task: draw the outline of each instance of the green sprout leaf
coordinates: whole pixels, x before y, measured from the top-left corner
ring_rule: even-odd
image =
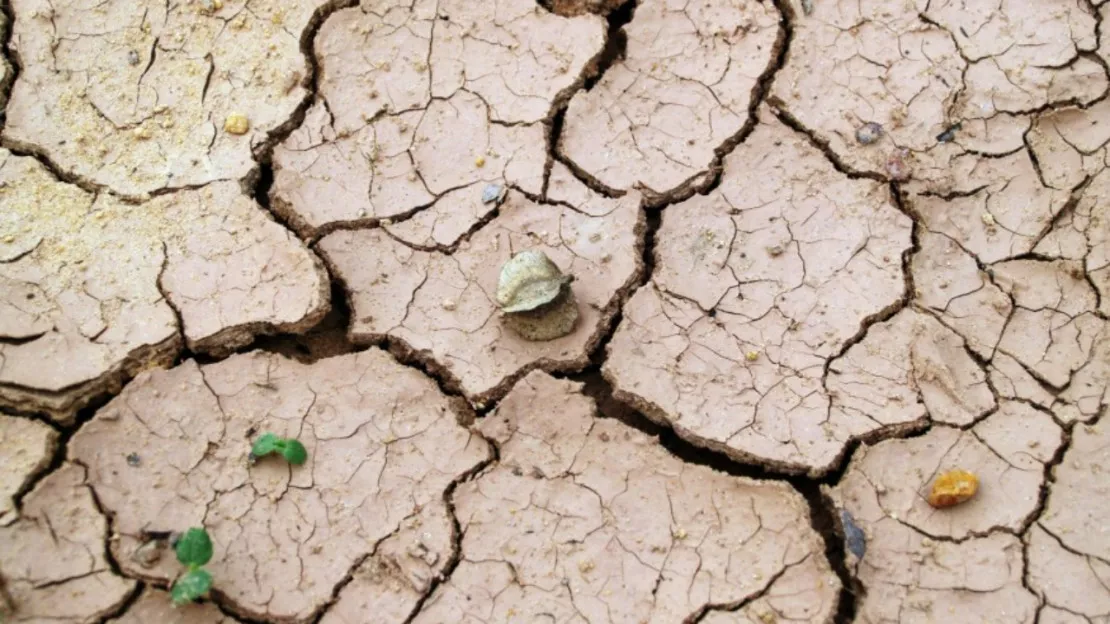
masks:
[[[173,605],[178,606],[192,602],[206,594],[210,590],[212,583],[212,576],[204,569],[190,568],[187,572],[177,579],[171,590],[171,598]]]
[[[283,457],[290,463],[296,465],[304,464],[308,457],[306,449],[302,443],[294,439],[284,440],[285,444],[280,450]]]
[[[177,542],[175,550],[178,561],[187,566],[194,567],[205,565],[213,556],[213,546],[206,529],[193,527],[187,530]]]
[[[300,465],[307,461],[308,454],[303,444],[293,438],[280,438],[271,433],[265,433],[254,442],[251,452],[252,458],[259,458],[274,453],[279,454],[292,464]]]
[[[282,440],[272,433],[265,433],[256,440],[252,447],[251,453],[254,457],[259,458],[270,454],[278,450]]]

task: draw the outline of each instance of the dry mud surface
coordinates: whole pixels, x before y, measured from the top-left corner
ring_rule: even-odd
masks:
[[[625,0],[302,0],[4,1],[0,28],[0,622],[27,624],[363,624],[552,622],[562,624],[980,623],[1105,624],[1110,621],[1110,442],[1104,417],[1110,406],[1110,49],[1102,0]],[[548,341],[526,340],[498,307],[501,265],[523,250],[543,252],[569,281],[576,320],[565,335]],[[182,571],[172,543],[188,527],[205,527],[214,545],[212,590],[198,603],[172,608],[169,590]],[[300,439],[309,454],[303,466],[249,453],[263,432]],[[957,506],[934,508],[934,482],[954,470],[973,473],[978,491]]]

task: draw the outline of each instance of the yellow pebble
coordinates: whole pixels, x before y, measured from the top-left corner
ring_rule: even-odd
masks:
[[[248,132],[250,126],[248,118],[244,115],[240,113],[231,113],[226,117],[224,128],[227,133],[238,135],[242,135]]]
[[[475,160],[475,165],[480,168],[484,166],[486,161],[485,162],[485,158],[482,156],[478,156]]]
[[[747,361],[752,362],[758,360],[759,356],[759,352],[753,350],[747,352],[745,356]]]
[[[978,489],[978,478],[972,473],[965,470],[956,469],[940,474],[935,480],[928,500],[929,504],[935,508],[941,508],[950,507],[964,502],[974,497]]]

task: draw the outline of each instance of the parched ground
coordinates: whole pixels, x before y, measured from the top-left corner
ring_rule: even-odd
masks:
[[[4,1],[0,26],[0,622],[26,624],[443,624],[1110,623],[1110,442],[1105,415],[1110,406],[1110,49],[1102,0],[735,0],[683,4],[659,0],[302,0]],[[506,324],[496,298],[501,265],[523,250],[543,251],[570,281],[578,317],[566,336],[528,341]],[[199,603],[172,608],[169,589],[182,571],[172,544],[184,529],[204,526],[214,542],[212,591]],[[934,480],[953,469],[975,474],[978,494],[952,508],[929,505]],[[309,453],[303,466],[249,455],[262,432],[300,439]]]

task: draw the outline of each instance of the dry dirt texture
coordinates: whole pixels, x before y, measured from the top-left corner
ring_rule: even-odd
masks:
[[[930,623],[1110,624],[1110,454],[1110,37],[1105,0],[303,0],[105,0],[0,0],[0,622],[26,624],[511,624],[843,624]],[[543,252],[570,281],[557,313],[578,312],[569,334],[549,341],[526,340],[496,300],[501,266],[523,250]],[[188,527],[205,527],[214,542],[212,590],[197,603],[171,608],[170,589],[182,572],[172,543]],[[976,475],[978,492],[954,507],[929,505],[937,477],[956,469]],[[309,454],[303,466],[248,453],[264,432],[300,439]]]

